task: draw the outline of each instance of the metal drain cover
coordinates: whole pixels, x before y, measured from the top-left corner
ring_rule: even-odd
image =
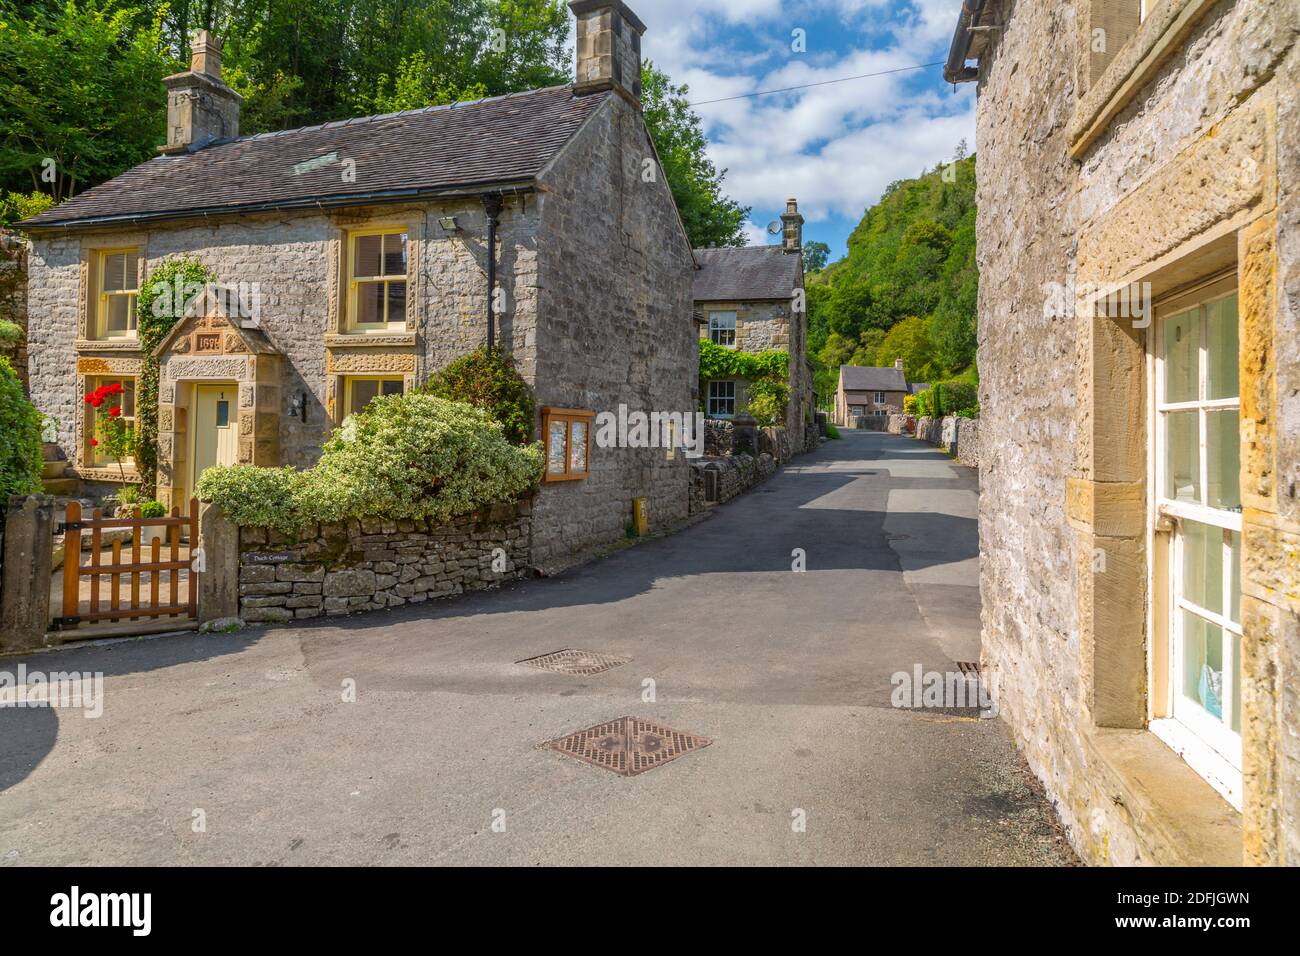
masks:
[[[577,676],[588,676],[600,673],[629,662],[630,658],[603,654],[579,649],[566,649],[515,663],[530,666],[560,673]]]
[[[549,741],[541,746],[552,749],[623,776],[632,776],[651,770],[683,755],[710,745],[711,739],[638,718],[625,716]]]

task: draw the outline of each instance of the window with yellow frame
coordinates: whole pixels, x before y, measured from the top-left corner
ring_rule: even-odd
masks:
[[[589,476],[591,433],[594,412],[588,410],[546,408],[542,409],[546,462],[545,481],[551,482],[581,480]]]
[[[86,387],[88,392],[92,392],[99,388],[116,384],[123,386],[120,397],[113,399],[111,407],[120,408],[120,413],[113,417],[118,417],[133,431],[136,425],[136,379],[132,377],[110,377],[87,378]],[[84,459],[92,467],[104,467],[116,464],[102,449],[96,427],[97,409],[87,405],[86,410],[85,448]],[[128,467],[134,466],[132,460],[128,458],[123,464]]]
[[[136,248],[100,251],[97,255],[97,277],[99,293],[94,337],[101,339],[132,338],[137,335],[137,311],[139,255]]]
[[[405,330],[407,293],[409,237],[405,227],[390,226],[351,232],[348,238],[348,269],[349,291],[348,326],[354,332]]]
[[[404,378],[400,376],[349,376],[344,378],[342,385],[343,399],[342,418],[364,411],[371,402],[380,397],[403,395],[405,390]]]

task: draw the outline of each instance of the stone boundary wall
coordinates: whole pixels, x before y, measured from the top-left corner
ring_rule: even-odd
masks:
[[[956,453],[958,461],[969,466],[978,468],[981,462],[980,429],[979,419],[959,418],[957,422],[957,446]]]
[[[917,421],[914,416],[902,414],[893,414],[888,417],[886,430],[889,434],[900,435],[914,435],[917,427]]]
[[[709,506],[726,502],[770,477],[777,469],[776,459],[765,453],[756,457],[746,454],[713,459],[702,459],[691,462],[690,512],[694,514],[706,510]]]
[[[980,420],[950,416],[942,419],[923,417],[915,421],[915,437],[950,453],[962,464],[978,468],[981,462]],[[907,416],[892,416],[890,422],[890,433],[905,434],[901,429],[905,428]]]
[[[295,537],[264,529],[239,528],[238,563],[239,616],[247,623],[277,623],[398,607],[488,588],[529,575],[532,564],[532,502],[495,506],[440,526],[417,520],[366,519],[310,527]]]

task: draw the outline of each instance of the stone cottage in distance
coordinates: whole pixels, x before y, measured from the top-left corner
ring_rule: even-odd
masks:
[[[1300,403],[1300,6],[1291,0],[1081,0],[1075,3],[969,0],[963,3],[946,73],[949,81],[978,83],[978,230],[982,456],[980,520],[984,667],[1007,720],[1086,861],[1124,864],[1300,864]]]
[[[911,384],[907,380],[902,359],[898,359],[893,367],[840,366],[835,402],[835,424],[850,427],[856,419],[863,419],[880,425],[890,413],[901,414],[904,409],[904,401],[907,396],[928,388],[924,383]]]
[[[782,217],[782,245],[697,249],[693,252],[699,265],[694,278],[694,303],[701,339],[729,349],[753,353],[777,350],[789,352],[790,399],[784,420],[777,433],[777,456],[786,459],[805,450],[814,409],[812,376],[807,357],[807,316],[803,298],[804,280],[802,257],[803,216],[799,213],[797,200],[791,198]],[[754,425],[754,419],[748,414],[747,380],[732,376],[701,383],[704,412],[708,418],[730,421],[740,425]]]
[[[125,414],[131,415],[142,362],[133,309],[142,281],[165,258],[196,258],[225,286],[255,289],[261,304],[251,322],[211,309],[179,323],[160,348],[159,487],[169,506],[189,500],[198,474],[212,463],[311,466],[331,429],[375,396],[402,393],[485,342],[490,324],[532,388],[540,408],[537,433],[547,443],[547,478],[533,508],[533,558],[540,564],[620,539],[637,498],[647,498],[652,527],[687,516],[688,467],[684,456],[659,449],[598,448],[592,438],[593,415],[620,408],[686,413],[693,412],[697,361],[691,302],[692,253],[668,185],[641,178],[645,162],[657,158],[640,110],[640,19],[620,0],[574,0],[578,45],[575,84],[494,98],[245,137],[238,136],[240,98],[221,80],[221,43],[199,33],[189,71],[169,78],[168,141],[160,156],[20,225],[33,238],[29,278],[31,394],[36,405],[59,422],[59,439],[77,477],[86,483],[112,482],[119,473],[95,453],[81,396],[101,384],[120,381],[126,390]]]

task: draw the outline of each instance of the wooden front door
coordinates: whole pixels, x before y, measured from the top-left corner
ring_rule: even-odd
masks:
[[[198,479],[206,469],[215,465],[234,465],[237,458],[237,387],[234,383],[221,385],[196,385],[193,409],[193,438],[190,495],[194,492]]]

